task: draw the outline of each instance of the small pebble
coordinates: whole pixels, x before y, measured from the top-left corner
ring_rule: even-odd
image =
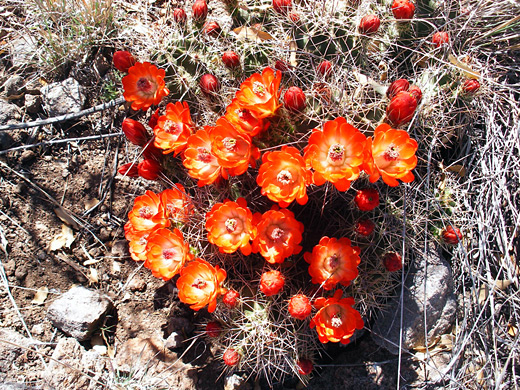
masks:
[[[35,159],[36,155],[32,150],[24,150],[21,155],[20,158],[20,159],[22,163],[26,163],[30,162]]]

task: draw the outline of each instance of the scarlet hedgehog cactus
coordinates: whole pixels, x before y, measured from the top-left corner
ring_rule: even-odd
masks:
[[[409,122],[412,118],[414,114],[417,107],[417,100],[414,95],[409,92],[402,91],[397,93],[391,100],[387,108],[386,113],[388,120],[393,124],[397,126]]]
[[[187,19],[187,15],[184,9],[180,8],[175,8],[173,11],[173,17],[175,22],[180,25],[183,26],[186,24]]]
[[[374,222],[369,219],[361,219],[356,222],[355,231],[358,235],[365,237],[366,237],[370,236],[373,232],[375,228],[375,226]]]
[[[240,294],[236,291],[232,290],[228,290],[222,297],[222,301],[227,307],[231,309],[235,308],[238,304],[238,301],[240,297]]]
[[[273,0],[272,3],[273,9],[278,13],[282,14],[286,14],[291,10],[292,6],[292,0]]]
[[[148,142],[150,138],[145,128],[141,123],[130,118],[126,118],[122,124],[122,130],[128,140],[135,145],[140,146],[145,146]]]
[[[404,92],[408,91],[410,86],[408,81],[405,79],[400,79],[393,81],[388,88],[386,93],[387,97],[391,99],[395,97],[398,93],[404,91]]]
[[[326,78],[330,76],[332,72],[332,64],[330,61],[324,60],[318,64],[317,69],[318,73],[322,75],[322,76]]]
[[[474,79],[469,79],[465,80],[462,86],[462,89],[464,93],[468,94],[472,94],[476,92],[480,89],[480,84],[478,80]]]
[[[124,91],[123,95],[126,101],[131,102],[131,108],[135,110],[141,109],[146,111],[151,105],[157,105],[161,102],[162,98],[168,95],[169,91],[165,86],[164,78],[165,74],[164,69],[159,69],[155,66],[147,62],[141,63],[138,62],[128,69],[128,74],[122,80]]]
[[[298,373],[302,375],[309,375],[312,371],[314,367],[314,366],[311,360],[307,359],[301,359],[297,361],[298,371]]]

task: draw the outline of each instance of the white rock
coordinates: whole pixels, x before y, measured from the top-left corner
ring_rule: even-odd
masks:
[[[61,115],[78,112],[82,110],[85,101],[85,97],[82,86],[73,78],[69,78],[61,82],[51,83],[41,88],[42,99],[45,109],[51,117]]]

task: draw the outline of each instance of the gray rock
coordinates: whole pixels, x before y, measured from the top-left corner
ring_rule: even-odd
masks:
[[[185,340],[184,336],[180,333],[176,332],[174,332],[170,334],[170,336],[166,339],[165,343],[165,347],[171,350],[176,349],[182,347]]]
[[[42,107],[42,99],[40,95],[34,95],[26,94],[25,97],[25,107],[27,112],[31,114],[35,114],[40,112]]]
[[[0,329],[0,339],[7,342],[0,342],[0,380],[2,379],[3,375],[17,368],[17,358],[25,352],[24,346],[27,349],[30,345],[30,340],[12,329]]]
[[[21,118],[21,111],[18,106],[9,103],[5,101],[0,99],[0,125],[8,124],[19,121]]]
[[[244,390],[250,388],[249,384],[247,382],[247,378],[243,375],[234,374],[232,375],[226,376],[224,380],[224,390]]]
[[[20,95],[24,90],[24,81],[22,77],[18,75],[12,75],[4,84],[4,88],[7,96],[11,96]]]
[[[429,256],[426,262],[425,255],[417,254],[415,264],[411,266],[405,281],[405,286],[403,300],[403,307],[402,346],[405,350],[425,346],[447,331],[451,326],[456,316],[456,297],[454,293],[454,283],[451,269],[448,263],[440,256],[435,248],[430,248]],[[388,308],[375,323],[373,329],[373,338],[378,345],[385,348],[394,355],[399,353],[400,318],[401,308],[398,296],[391,300]],[[426,314],[426,326],[427,344],[425,338],[425,312]]]
[[[36,158],[36,154],[31,150],[27,149],[23,151],[20,157],[20,161],[24,164],[32,161]]]
[[[53,325],[67,334],[81,341],[89,339],[92,333],[97,327],[102,319],[112,307],[112,304],[108,298],[99,294],[99,293],[81,286],[77,286],[72,288],[51,304],[48,309],[47,316]]]
[[[0,150],[4,150],[7,149],[13,145],[14,141],[10,134],[9,134],[5,131],[1,131],[0,134]]]
[[[82,86],[73,78],[69,78],[61,82],[51,83],[41,88],[41,91],[44,107],[50,116],[54,116],[63,115],[71,113],[75,113],[81,111],[85,102],[85,97]]]
[[[112,244],[111,253],[112,256],[118,258],[124,258],[129,256],[128,241],[126,240],[117,240]]]
[[[14,67],[21,67],[25,66],[33,60],[37,51],[37,42],[31,35],[25,35],[12,41],[10,46],[11,62]]]

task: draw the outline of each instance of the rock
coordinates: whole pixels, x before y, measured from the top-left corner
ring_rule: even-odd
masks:
[[[42,99],[40,95],[34,95],[26,94],[25,97],[25,107],[27,112],[31,114],[35,114],[40,112],[42,107]]]
[[[171,350],[173,350],[182,347],[185,340],[184,336],[180,333],[176,332],[174,332],[170,334],[170,336],[166,339],[165,343],[165,347]]]
[[[51,83],[41,88],[42,99],[45,109],[51,117],[61,115],[79,112],[82,110],[85,100],[83,89],[79,83],[74,78],[69,78],[61,82]]]
[[[146,290],[146,282],[137,275],[134,275],[130,281],[129,280],[128,286],[131,291],[135,292],[137,291],[142,292]]]
[[[64,338],[59,341],[54,351],[46,369],[43,374],[44,381],[53,389],[76,389],[80,390],[95,389],[99,388],[98,382],[100,379],[105,365],[104,361],[96,351],[87,351],[73,338]]]
[[[18,75],[12,75],[4,84],[4,89],[6,93],[7,96],[14,96],[22,94],[25,88],[24,87],[24,81],[22,77]]]
[[[435,248],[430,248],[429,256],[426,263],[425,256],[417,255],[415,263],[409,270],[405,283],[403,302],[403,328],[402,347],[407,350],[419,347],[425,347],[425,317],[424,313],[426,310],[426,325],[428,344],[447,331],[451,326],[455,318],[456,310],[456,297],[454,293],[454,285],[452,273],[450,266],[438,253]],[[400,318],[401,309],[398,296],[391,300],[389,306],[375,322],[372,335],[376,343],[394,354],[398,354],[399,350]]]
[[[10,46],[11,62],[14,67],[23,67],[32,61],[35,56],[37,52],[37,42],[31,35],[25,35],[12,41]]]
[[[16,264],[14,260],[12,259],[7,262],[2,265],[4,265],[4,269],[7,276],[13,276],[15,272],[16,268]]]
[[[26,385],[22,383],[12,383],[8,382],[6,383],[0,384],[0,390],[30,390],[35,388],[30,388],[26,387]]]
[[[0,339],[7,342],[0,342],[0,381],[5,378],[3,374],[9,373],[12,370],[16,370],[18,366],[17,361],[25,351],[24,347],[26,348],[30,347],[31,340],[23,336],[14,330],[5,328],[5,329],[0,328]]]
[[[112,244],[111,253],[112,256],[118,258],[124,258],[129,256],[128,244],[128,240],[117,240]]]
[[[16,122],[21,119],[21,112],[18,106],[9,103],[5,101],[0,99],[0,124],[5,125],[3,124],[8,124]]]
[[[35,159],[36,158],[36,154],[31,150],[27,149],[23,151],[20,157],[20,162],[21,160],[22,164],[28,163]]]
[[[0,150],[5,150],[9,148],[13,145],[14,141],[10,134],[9,134],[5,131],[0,131]],[[0,116],[2,115],[0,112]]]
[[[247,382],[247,378],[243,375],[234,374],[232,375],[226,376],[224,380],[224,390],[245,390],[250,388],[251,387]]]
[[[88,289],[82,286],[77,286],[72,288],[51,304],[48,309],[47,316],[53,325],[64,332],[80,341],[88,340],[92,333],[97,327],[103,318],[112,307],[112,304],[108,298],[99,294],[98,292]]]

